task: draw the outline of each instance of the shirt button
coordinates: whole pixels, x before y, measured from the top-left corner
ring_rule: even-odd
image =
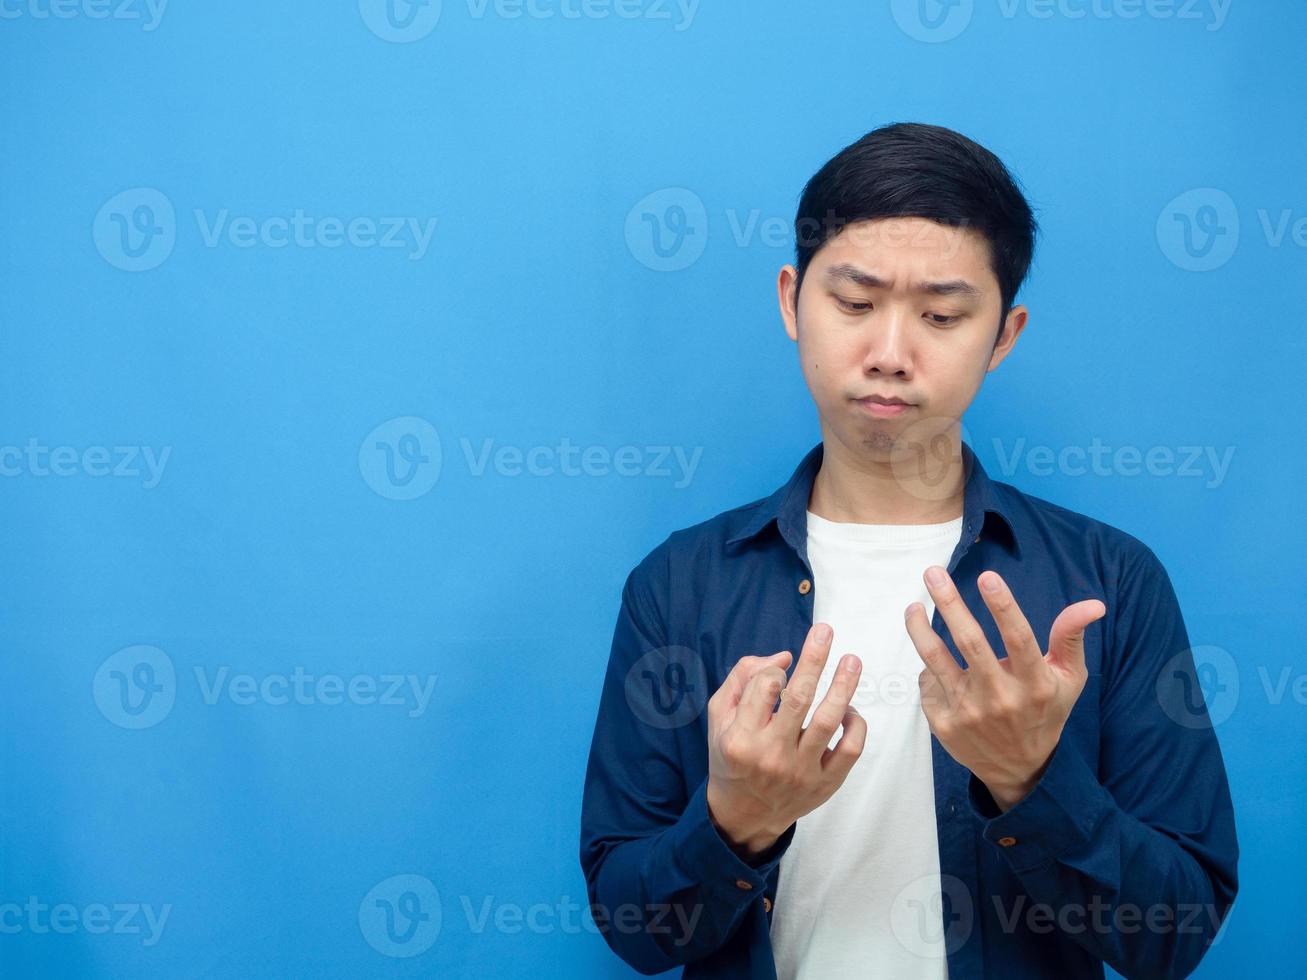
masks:
[[[981,540],[981,535],[977,534],[975,538],[973,543],[979,543]]]
[[[812,587],[810,580],[805,578],[798,583],[798,589],[799,593],[805,595],[809,593]]]
[[[763,903],[765,912],[770,913],[772,909],[772,902],[770,898],[764,897]]]
[[[1017,843],[1017,838],[1010,836],[1005,836],[998,839],[997,843],[1004,847],[1009,847]]]
[[[743,890],[752,890],[753,886],[749,881],[742,879],[738,879],[735,883],[737,887]]]

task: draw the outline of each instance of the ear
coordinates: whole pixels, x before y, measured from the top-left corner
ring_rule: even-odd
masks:
[[[1003,326],[992,352],[987,372],[993,371],[1005,358],[1012,349],[1028,320],[1028,309],[1020,304],[1013,307],[1008,313],[1004,320]]]
[[[787,335],[793,341],[797,342],[797,303],[798,295],[797,282],[798,274],[795,266],[788,264],[781,268],[778,277],[777,288],[780,311]]]

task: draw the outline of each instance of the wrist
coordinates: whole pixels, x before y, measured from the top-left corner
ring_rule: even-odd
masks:
[[[723,840],[737,855],[746,860],[755,858],[765,852],[778,840],[780,835],[755,826],[750,826],[734,818],[715,796],[711,782],[707,794],[707,810],[710,821]]]
[[[990,781],[982,780],[995,804],[1004,812],[1015,806],[1028,796],[1034,789],[1043,773],[1045,766],[1034,774],[1022,780],[1007,779]]]
[[[993,785],[986,783],[986,788],[994,802],[1001,812],[1005,812],[1009,810],[1026,797],[1033,788],[1033,784],[1017,786],[1007,786]]]
[[[1004,812],[1012,808],[1032,792],[1047,769],[1052,757],[1051,751],[1042,764],[1024,778],[1014,778],[1012,774],[1003,779],[996,778],[992,781],[981,778],[981,782],[985,785],[996,805]]]

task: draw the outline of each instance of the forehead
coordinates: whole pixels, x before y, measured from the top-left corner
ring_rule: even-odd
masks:
[[[825,244],[814,258],[813,263],[826,267],[842,263],[851,263],[882,275],[903,268],[931,278],[964,278],[982,287],[996,287],[997,283],[991,264],[991,255],[987,238],[973,229],[950,226],[926,218],[906,217],[880,219],[852,223]]]

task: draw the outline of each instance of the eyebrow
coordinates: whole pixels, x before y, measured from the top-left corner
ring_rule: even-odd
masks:
[[[862,287],[883,289],[888,287],[888,283],[876,276],[847,263],[840,263],[827,270],[826,277],[829,283],[849,282]],[[975,286],[962,279],[935,282],[918,282],[911,287],[911,291],[940,296],[949,296],[956,295],[976,300],[982,296],[981,291]]]

